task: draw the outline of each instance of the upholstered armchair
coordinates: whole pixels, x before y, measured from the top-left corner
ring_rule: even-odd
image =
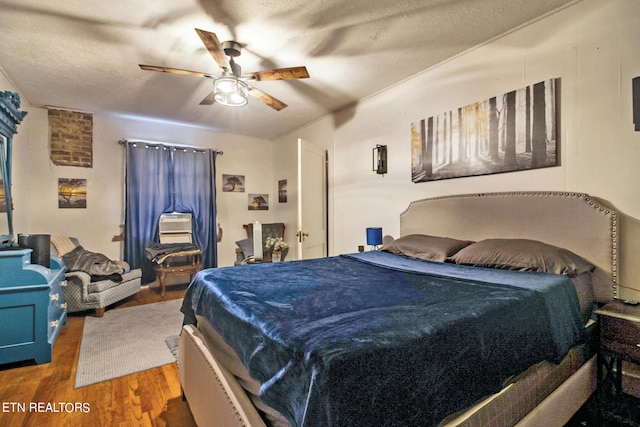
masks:
[[[236,242],[237,247],[236,250],[236,260],[234,265],[238,265],[251,263],[251,258],[254,254],[253,245],[253,224],[244,224],[243,227],[245,231],[247,238]],[[276,238],[284,238],[285,225],[282,223],[263,223],[262,228],[263,256],[263,262],[271,262],[272,254],[272,248],[264,248],[264,243],[269,237]]]
[[[95,309],[96,317],[102,317],[107,306],[134,295],[140,290],[142,273],[140,269],[131,270],[125,261],[111,261],[122,269],[123,273],[100,276],[93,275],[86,271],[78,270],[70,271],[67,265],[66,279],[67,285],[64,290],[68,313]],[[82,249],[77,239],[60,236],[51,236],[51,254],[59,256],[63,259],[74,251]]]

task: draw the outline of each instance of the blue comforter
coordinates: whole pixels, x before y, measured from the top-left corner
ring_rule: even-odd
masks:
[[[262,383],[260,394],[263,401],[287,417],[292,426],[434,426],[446,416],[500,389],[504,380],[543,360],[560,361],[572,346],[584,337],[577,296],[571,283],[565,276],[474,268],[415,260],[383,252],[371,252],[313,260],[202,270],[187,290],[182,308],[186,323],[195,323],[195,314],[204,316],[234,349],[253,377]]]

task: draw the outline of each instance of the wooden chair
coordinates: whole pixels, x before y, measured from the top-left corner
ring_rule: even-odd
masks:
[[[172,276],[189,275],[189,281],[193,280],[196,273],[202,269],[201,260],[201,250],[196,251],[180,252],[168,255],[158,262],[154,268],[159,280],[161,291],[161,295],[164,296],[166,291],[166,278]]]

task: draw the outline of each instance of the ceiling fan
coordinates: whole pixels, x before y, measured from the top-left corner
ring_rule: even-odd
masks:
[[[201,101],[199,105],[211,105],[217,102],[229,106],[242,106],[248,102],[248,94],[272,108],[278,111],[286,108],[287,104],[247,83],[251,81],[290,80],[310,77],[305,66],[259,71],[242,75],[240,66],[233,59],[241,55],[241,45],[234,41],[219,42],[217,36],[213,33],[195,28],[195,30],[211,55],[222,71],[222,76],[216,76],[206,73],[181,69],[139,64],[140,69],[154,71],[185,75],[193,75],[213,79],[214,90]]]

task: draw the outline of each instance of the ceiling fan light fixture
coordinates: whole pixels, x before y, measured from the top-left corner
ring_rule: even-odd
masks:
[[[214,80],[214,97],[216,102],[228,106],[242,106],[248,104],[248,95],[249,87],[244,81],[240,80],[234,76],[224,76]]]
[[[242,45],[234,41],[227,41],[221,44],[216,34],[196,28],[195,30],[206,48],[222,72],[222,76],[217,78],[210,74],[201,72],[168,67],[138,64],[142,70],[175,74],[197,76],[213,79],[214,89],[201,101],[199,105],[210,105],[217,103],[229,106],[242,106],[248,104],[248,95],[277,111],[287,107],[285,103],[255,87],[249,86],[246,81],[258,81],[291,80],[309,78],[309,74],[305,66],[301,66],[259,71],[243,75],[239,64],[233,59],[241,55]]]

